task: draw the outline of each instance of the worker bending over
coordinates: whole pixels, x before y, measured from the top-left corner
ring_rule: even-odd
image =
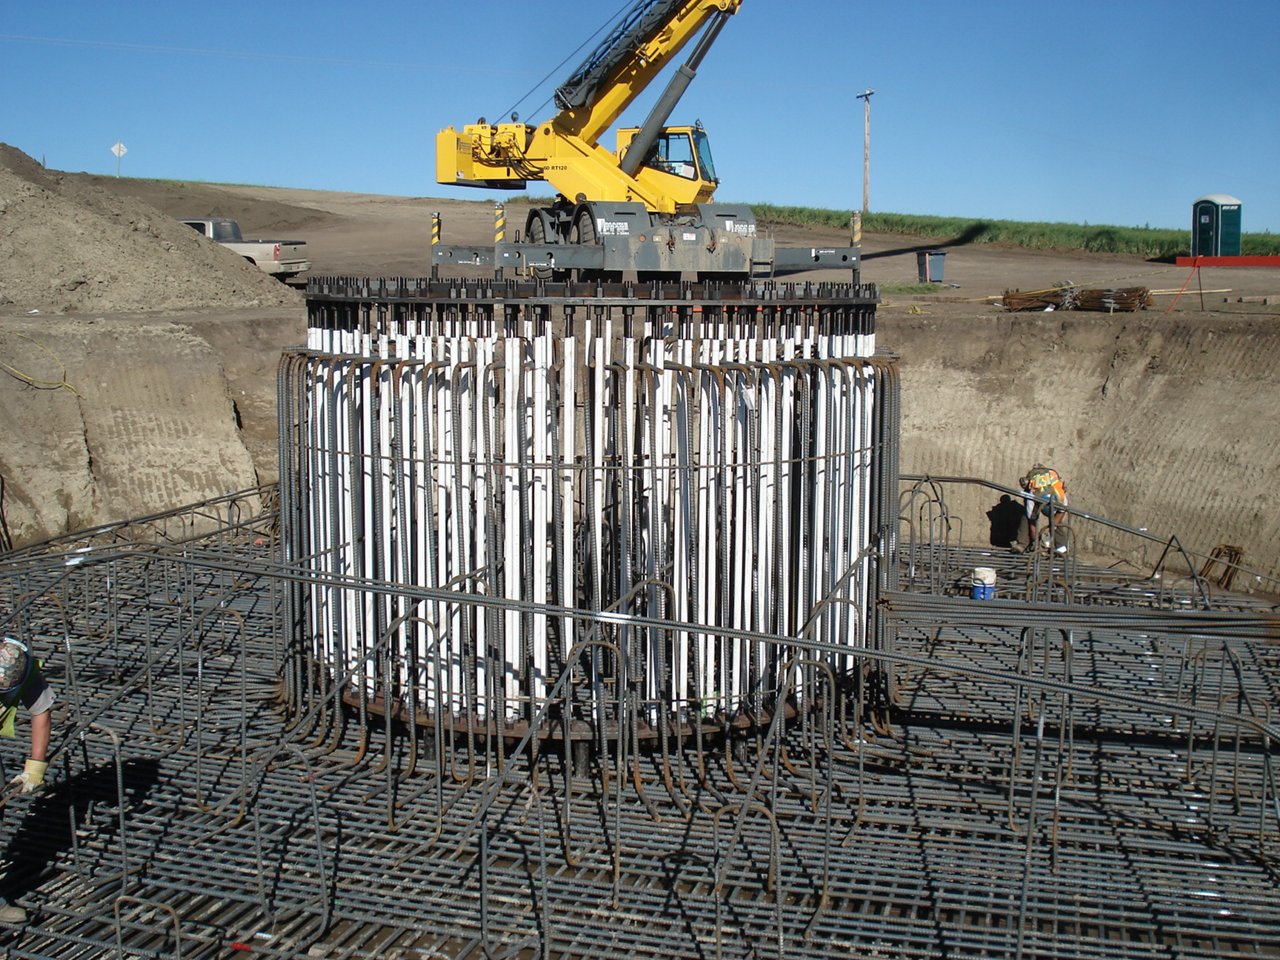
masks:
[[[1060,534],[1057,528],[1059,523],[1065,523],[1065,515],[1059,520],[1060,508],[1069,505],[1064,482],[1058,472],[1041,464],[1036,464],[1019,482],[1021,489],[1030,496],[1025,497],[1025,516],[1020,526],[1018,541],[1026,553],[1034,551],[1039,542],[1037,523],[1042,515],[1050,529],[1054,531],[1054,550],[1059,553],[1067,553],[1067,537],[1065,529]]]
[[[43,676],[37,663],[24,644],[11,637],[4,637],[0,644],[0,736],[15,737],[15,718],[20,703],[30,715],[30,751],[22,772],[13,778],[5,794],[6,799],[34,791],[43,783],[48,764],[46,760],[51,732],[51,709],[55,700],[55,692]],[[0,893],[0,923],[24,923],[28,917],[22,907],[12,904]]]

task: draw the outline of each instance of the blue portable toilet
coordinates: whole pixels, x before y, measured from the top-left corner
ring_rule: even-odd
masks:
[[[1191,256],[1239,256],[1241,251],[1241,201],[1233,196],[1222,194],[1211,194],[1200,197],[1193,205],[1193,216],[1191,242]]]

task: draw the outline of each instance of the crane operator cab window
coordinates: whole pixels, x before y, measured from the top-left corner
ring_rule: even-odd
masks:
[[[664,131],[658,138],[645,164],[659,171],[691,180],[701,179],[717,183],[708,141],[703,130]]]

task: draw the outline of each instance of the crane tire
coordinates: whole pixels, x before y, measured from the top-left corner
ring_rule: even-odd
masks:
[[[528,223],[527,230],[527,243],[541,245],[548,242],[544,223],[541,217],[535,214]],[[547,282],[553,280],[553,270],[549,267],[528,267],[528,272],[535,279]]]

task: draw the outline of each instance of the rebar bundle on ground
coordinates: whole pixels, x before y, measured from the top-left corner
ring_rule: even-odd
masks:
[[[1133,312],[1151,306],[1154,301],[1147,287],[1093,289],[1064,286],[1042,290],[1023,292],[1016,290],[1005,290],[1001,300],[1007,311],[1064,310],[1079,310],[1109,312]]]

